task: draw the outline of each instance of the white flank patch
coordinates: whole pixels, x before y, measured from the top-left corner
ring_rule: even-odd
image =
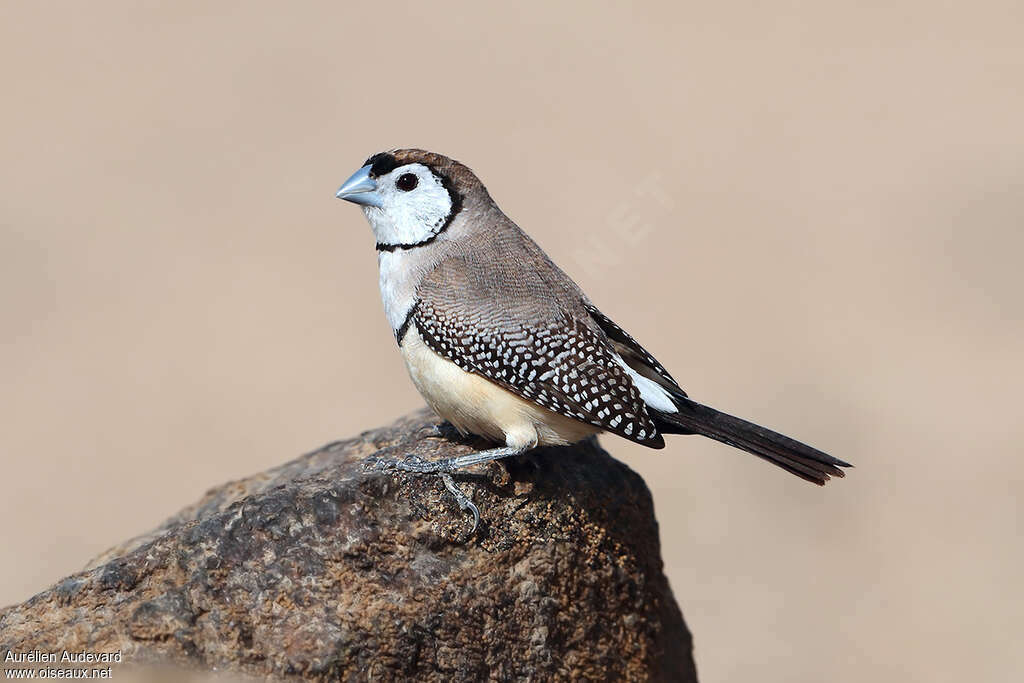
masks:
[[[676,413],[677,409],[669,393],[657,383],[641,375],[630,367],[616,354],[615,359],[625,370],[640,393],[641,397],[648,406],[665,413]]]

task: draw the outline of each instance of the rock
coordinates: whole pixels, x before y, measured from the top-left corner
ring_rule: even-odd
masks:
[[[0,610],[0,662],[9,651],[122,651],[125,662],[224,671],[265,679],[354,680],[639,680],[696,681],[691,638],[664,576],[651,497],[641,478],[590,441],[570,448],[541,450],[514,460],[487,464],[455,479],[482,509],[481,527],[471,534],[472,517],[460,510],[437,476],[375,471],[374,460],[412,454],[432,459],[465,453],[481,446],[432,436],[433,416],[423,411],[353,439],[333,443],[272,470],[215,488],[151,533],[112,549],[81,571],[22,604]]]

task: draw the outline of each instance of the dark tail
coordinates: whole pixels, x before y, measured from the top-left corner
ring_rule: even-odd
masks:
[[[652,412],[656,426],[662,433],[696,433],[743,450],[760,457],[803,479],[822,485],[832,476],[843,477],[844,473],[841,467],[852,467],[852,465],[790,438],[755,424],[727,414],[693,401],[685,396],[675,395],[674,400],[679,410],[674,413]]]

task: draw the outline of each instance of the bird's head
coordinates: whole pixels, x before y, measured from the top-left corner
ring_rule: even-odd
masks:
[[[336,197],[361,205],[380,247],[414,245],[430,241],[445,231],[464,207],[467,195],[483,189],[476,177],[467,167],[447,157],[417,149],[400,149],[373,155],[337,190]]]

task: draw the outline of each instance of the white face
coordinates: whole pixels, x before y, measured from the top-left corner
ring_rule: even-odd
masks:
[[[440,179],[427,167],[417,162],[395,168],[390,172],[376,178],[380,206],[362,206],[363,210],[379,243],[397,245],[415,244],[430,239],[442,229],[453,205],[452,198]]]

